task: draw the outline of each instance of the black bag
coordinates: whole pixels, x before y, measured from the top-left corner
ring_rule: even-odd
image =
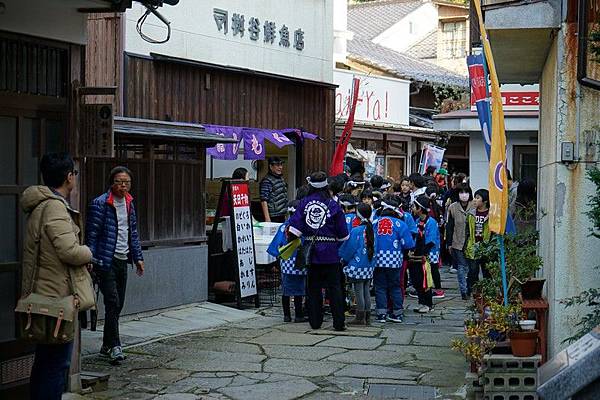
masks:
[[[318,234],[319,229],[325,219],[327,215],[327,208],[319,224],[319,228],[315,232],[313,236],[310,241],[302,243],[297,252],[294,268],[300,270],[306,269],[310,264],[315,241]]]

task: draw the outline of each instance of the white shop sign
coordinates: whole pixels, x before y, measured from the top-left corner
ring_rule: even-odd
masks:
[[[281,0],[277,1],[219,0],[210,1],[190,0],[180,0],[176,6],[165,6],[159,10],[171,23],[171,39],[165,44],[151,44],[142,40],[136,31],[136,24],[145,9],[137,2],[126,13],[126,30],[125,51],[136,54],[149,55],[153,53],[207,63],[241,68],[322,82],[332,82],[333,44],[333,2],[329,0]],[[144,33],[156,39],[166,38],[166,26],[150,15],[144,26]]]
[[[355,121],[360,122],[369,122],[379,124],[392,124],[409,126],[409,81],[361,74],[349,71],[334,70],[334,83],[339,86],[336,90],[335,104],[336,120],[347,120],[350,108],[350,96],[353,76],[360,79],[359,95],[356,108]]]

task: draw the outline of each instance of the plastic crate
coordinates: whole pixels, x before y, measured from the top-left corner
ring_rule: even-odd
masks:
[[[485,393],[492,392],[535,392],[537,388],[537,372],[492,372],[486,371],[483,378],[484,390]]]
[[[537,355],[530,357],[518,357],[510,355],[498,354],[491,354],[493,355],[484,356],[483,367],[485,371],[494,372],[535,372],[541,364],[542,359],[541,355]]]

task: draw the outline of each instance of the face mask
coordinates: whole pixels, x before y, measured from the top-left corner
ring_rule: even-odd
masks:
[[[459,193],[459,197],[460,201],[464,202],[468,202],[470,197],[469,193],[466,193],[462,192],[464,193]]]

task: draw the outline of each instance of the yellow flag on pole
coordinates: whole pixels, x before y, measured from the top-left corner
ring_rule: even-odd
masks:
[[[484,25],[480,0],[475,0],[474,3],[476,8],[484,51],[484,53],[490,75],[492,100],[491,103],[491,119],[492,129],[488,179],[490,199],[489,222],[490,231],[503,235],[505,232],[508,210],[508,187],[506,169],[506,143],[504,117],[500,88],[490,44]]]

